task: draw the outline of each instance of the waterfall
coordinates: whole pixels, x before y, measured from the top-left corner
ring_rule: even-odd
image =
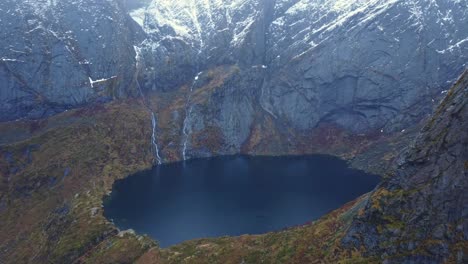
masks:
[[[202,72],[199,72],[194,78],[194,79],[190,88],[189,94],[187,98],[186,107],[186,114],[183,125],[183,130],[182,130],[184,138],[183,144],[182,157],[184,161],[187,159],[186,154],[188,141],[190,136],[191,131],[190,124],[191,120],[190,120],[193,109],[193,104],[192,106],[191,101],[193,90]]]
[[[202,73],[202,71],[195,76],[189,91],[187,98],[185,109],[185,119],[184,119],[182,132],[183,134],[183,140],[182,157],[183,161],[187,160],[186,154],[188,142],[190,137],[191,129],[191,117],[193,109],[193,105],[191,103],[192,96],[193,90]],[[199,40],[199,44],[200,46],[196,55],[196,62],[198,62],[203,51],[204,45],[202,30],[201,26],[198,20],[198,16],[195,14],[195,26],[197,29]],[[199,70],[199,65],[197,64],[195,69]]]
[[[154,150],[154,155],[156,160],[159,165],[162,164],[162,159],[159,152],[159,147],[157,143],[157,138],[156,134],[157,126],[157,121],[156,116],[141,88],[138,78],[139,73],[141,65],[140,66],[141,54],[140,47],[134,46],[135,53],[136,69],[134,79],[136,80],[136,84],[138,89],[144,105],[148,110],[151,114],[152,133],[151,140],[151,145]]]
[[[155,155],[158,163],[159,165],[162,164],[162,160],[159,153],[159,148],[157,143],[156,134],[156,118],[154,112],[151,112],[152,120],[152,137],[151,141],[155,151]]]

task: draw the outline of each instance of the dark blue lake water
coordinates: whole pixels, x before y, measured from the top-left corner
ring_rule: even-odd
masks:
[[[229,235],[258,234],[302,224],[314,220],[371,190],[378,184],[380,178],[348,167],[345,161],[329,156],[314,156],[280,157],[260,157],[236,156],[191,160],[191,161],[158,166],[151,170],[142,172],[115,183],[112,194],[105,201],[105,214],[108,219],[112,219],[121,230],[133,229],[140,234],[146,234],[158,241],[163,248],[190,239]]]

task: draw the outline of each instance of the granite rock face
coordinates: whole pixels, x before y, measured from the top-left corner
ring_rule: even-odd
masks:
[[[466,243],[468,236],[468,196],[466,191],[468,187],[467,167],[468,155],[468,107],[468,71],[466,71],[456,85],[451,89],[434,116],[422,130],[416,141],[401,156],[395,173],[388,176],[372,195],[365,209],[354,221],[342,243],[347,247],[356,249],[365,248],[366,255],[379,258],[386,263],[441,263],[451,261],[450,263],[465,263],[468,259],[466,252]]]
[[[417,0],[407,1],[395,0],[341,1],[337,0],[317,1],[281,0],[273,1],[251,0],[224,1],[220,0],[200,1],[191,0],[183,1],[154,0],[147,7],[132,11],[132,15],[149,37],[140,45],[144,50],[147,69],[144,76],[146,89],[157,91],[174,89],[183,84],[191,81],[197,73],[217,65],[235,64],[245,71],[263,70],[257,73],[262,80],[261,85],[249,87],[259,96],[250,98],[253,104],[260,105],[263,113],[280,120],[295,129],[304,130],[312,129],[323,123],[332,123],[358,133],[382,130],[386,132],[400,131],[432,112],[439,102],[441,92],[445,91],[465,68],[468,55],[468,27],[465,20],[468,10],[467,1]]]
[[[35,119],[48,116],[67,109],[95,102],[105,102],[114,98],[125,97],[132,94],[132,88],[135,61],[133,42],[139,31],[138,26],[127,14],[122,3],[118,1],[82,0],[78,1],[64,0],[56,1],[42,0],[28,1],[4,0],[0,4],[0,122],[26,117]]]
[[[183,137],[184,130],[191,132],[190,139],[208,130],[221,131],[223,144],[219,153],[240,153],[255,125],[288,132],[309,133],[322,126],[336,126],[356,135],[399,132],[431,114],[451,84],[466,67],[468,52],[467,0],[351,0],[322,0],[318,1],[298,0],[202,0],[138,0],[100,1],[95,0],[27,1],[6,0],[0,3],[1,20],[0,71],[0,122],[24,117],[36,119],[79,106],[120,98],[175,93],[191,111],[185,124],[190,126],[177,132]],[[221,84],[201,103],[191,104],[188,99],[204,86],[197,78],[221,78],[212,74],[220,68],[239,70]],[[206,156],[208,152],[188,142],[187,147],[192,156]],[[160,134],[176,133],[160,129]],[[161,123],[157,124],[160,128],[170,125]],[[183,117],[183,110],[177,116]]]
[[[267,53],[268,63],[272,68],[262,101],[272,109],[273,113],[286,118],[293,125],[304,129],[312,127],[323,122],[331,122],[357,132],[365,132],[370,130],[399,131],[431,112],[438,103],[438,94],[447,89],[464,69],[468,52],[467,40],[468,29],[464,22],[467,9],[467,1],[421,1],[300,1],[286,11],[284,16],[275,19],[269,29],[272,39]],[[289,107],[294,100],[296,108]]]

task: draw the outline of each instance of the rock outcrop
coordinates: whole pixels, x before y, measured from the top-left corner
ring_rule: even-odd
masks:
[[[468,187],[467,167],[468,163],[468,107],[468,70],[449,92],[434,116],[422,130],[416,141],[407,150],[400,159],[395,173],[390,174],[372,195],[366,207],[354,221],[342,243],[348,248],[363,249],[367,257],[375,257],[387,263],[466,263],[468,256],[466,252],[468,235],[468,196],[466,191]]]

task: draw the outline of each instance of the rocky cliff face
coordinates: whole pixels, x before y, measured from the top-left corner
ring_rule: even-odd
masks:
[[[239,81],[235,88],[253,90],[247,99],[252,104],[260,105],[262,112],[297,129],[304,130],[313,128],[323,123],[332,123],[359,133],[381,130],[388,132],[401,130],[432,111],[440,95],[464,69],[468,54],[468,29],[464,19],[467,14],[467,1],[442,1],[424,0],[402,1],[396,0],[340,1],[336,0],[318,1],[281,0],[275,1],[248,0],[226,1],[219,0],[201,1],[176,1],[154,0],[147,8],[133,11],[132,14],[149,36],[141,45],[145,51],[148,68],[144,77],[147,90],[167,90],[191,82],[198,72],[223,64],[237,64],[243,72],[256,71],[259,81],[249,82],[249,76]],[[231,116],[238,121],[252,113]]]
[[[265,113],[281,119],[300,129],[312,128],[323,122],[332,122],[356,131],[365,131],[371,129],[397,130],[430,112],[434,100],[464,68],[467,56],[468,30],[464,20],[467,10],[467,1],[415,0],[409,1],[355,0],[351,1],[247,0],[225,1],[220,0],[198,1],[193,0],[177,1],[158,0],[148,1],[45,1],[3,1],[0,7],[2,14],[2,38],[5,42],[0,54],[2,59],[2,120],[28,115],[36,117],[45,112],[88,103],[99,98],[137,95],[132,77],[135,70],[135,54],[133,44],[143,41],[138,47],[143,49],[146,66],[141,76],[147,90],[169,90],[191,82],[199,72],[224,64],[238,64],[243,71],[261,70],[256,73],[261,82],[243,82],[238,85],[257,91],[248,99],[253,103],[261,105]],[[127,16],[125,7],[129,8],[134,21]],[[146,32],[146,37],[141,35],[140,28]]]
[[[388,177],[372,195],[368,204],[361,214],[354,221],[343,241],[347,247],[357,249],[364,248],[367,256],[377,257],[389,263],[465,263],[468,259],[466,254],[468,233],[468,196],[466,192],[468,185],[467,169],[468,161],[468,109],[468,70],[447,95],[435,115],[424,128],[416,140],[401,157],[396,172]]]
[[[95,0],[29,1],[8,1],[0,3],[3,45],[0,51],[0,122],[25,117],[36,119],[74,107],[126,97],[156,96],[157,100],[150,110],[155,114],[155,142],[161,141],[163,160],[178,151],[178,159],[219,154],[240,153],[296,153],[298,139],[330,127],[355,135],[370,135],[391,133],[405,129],[430,114],[452,82],[465,67],[468,55],[468,27],[464,21],[468,11],[467,0],[415,0],[409,1],[357,0],[349,1],[335,0],[307,1],[293,0],[179,1],[155,0],[99,1]],[[167,98],[169,93],[175,99],[170,113],[161,98]],[[266,136],[278,139],[278,148],[265,143]],[[217,137],[216,145],[203,137],[208,135]]]
[[[28,1],[4,0],[0,4],[0,121],[13,120],[24,117],[36,119],[54,114],[72,108],[95,102],[104,102],[112,99],[131,95],[135,63],[134,58],[133,43],[134,35],[138,33],[138,28],[133,20],[128,17],[121,3],[117,1],[83,0],[79,1],[63,0],[40,0]]]

